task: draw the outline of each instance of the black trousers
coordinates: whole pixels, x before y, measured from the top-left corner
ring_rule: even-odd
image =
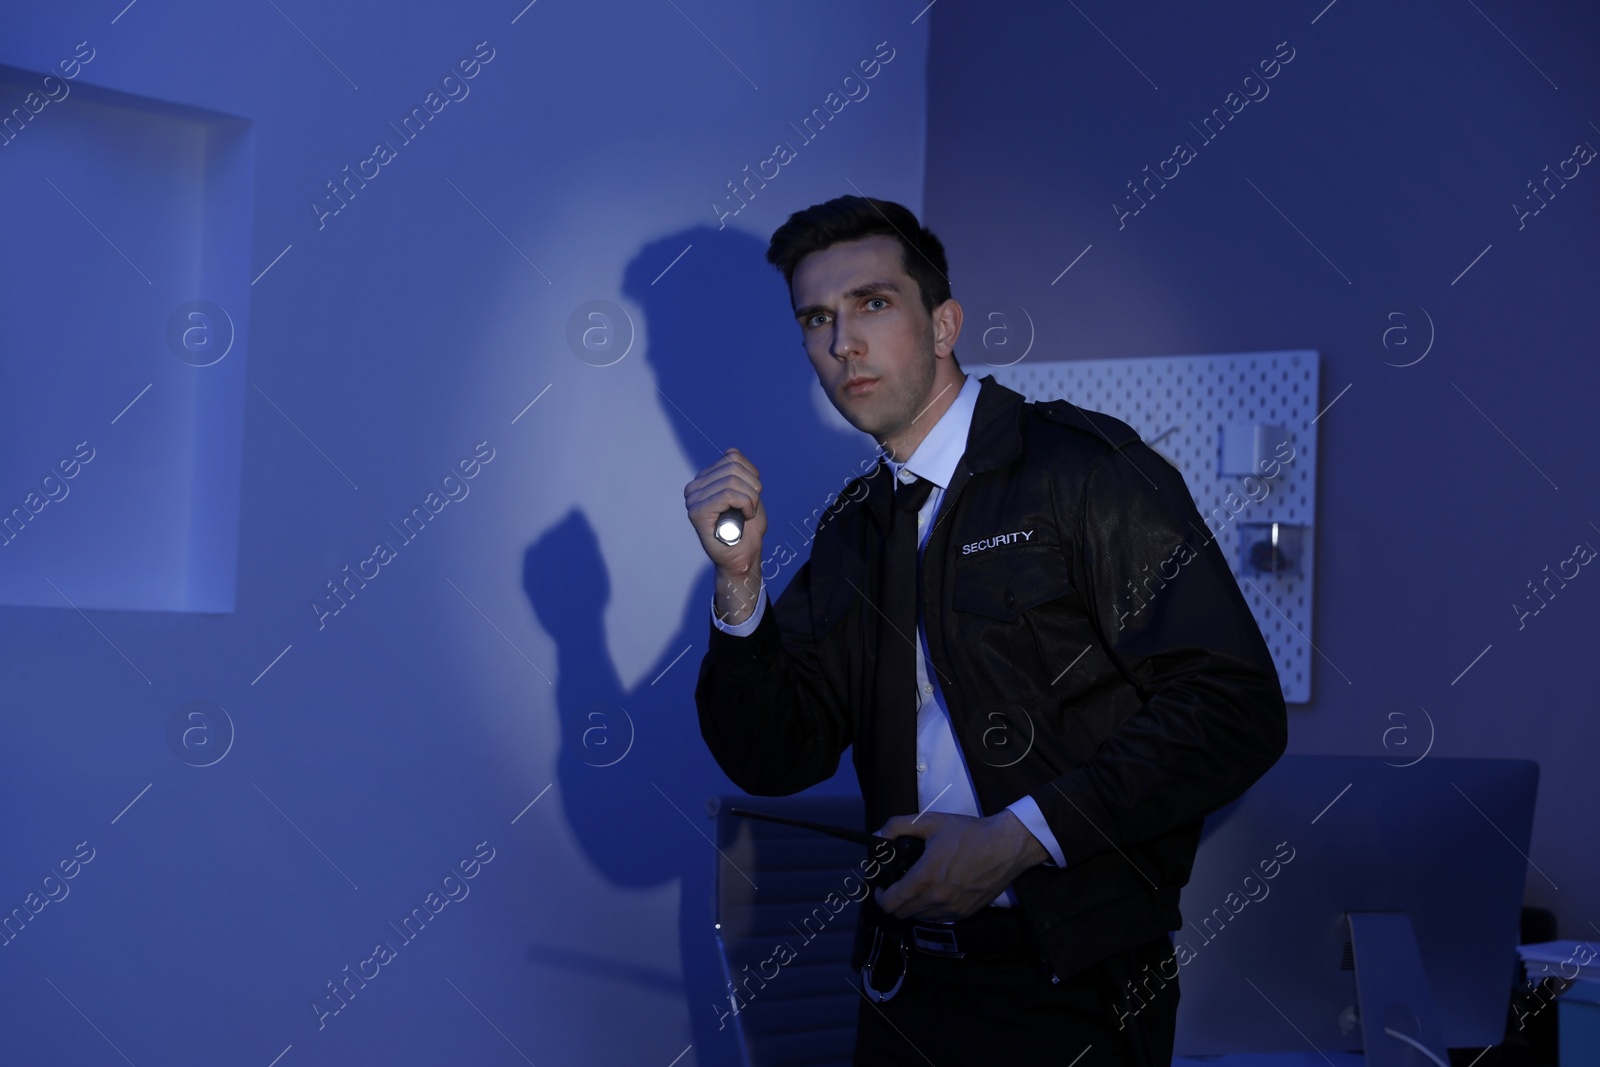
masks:
[[[991,955],[947,959],[909,950],[904,981],[897,995],[880,1005],[861,997],[854,1057],[856,1067],[960,1067],[1002,1064],[1012,1067],[1170,1067],[1179,990],[1172,943],[1165,935],[1053,984],[1048,966],[1036,950],[1027,949]]]

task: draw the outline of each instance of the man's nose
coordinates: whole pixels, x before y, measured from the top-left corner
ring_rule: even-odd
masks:
[[[831,354],[838,358],[846,358],[861,354],[863,343],[858,333],[849,325],[836,319],[832,339]]]

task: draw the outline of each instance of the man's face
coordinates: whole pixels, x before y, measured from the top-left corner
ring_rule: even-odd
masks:
[[[803,257],[792,275],[792,293],[804,346],[819,380],[835,407],[854,427],[880,440],[899,435],[928,407],[937,371],[933,324],[922,304],[918,285],[903,269],[899,241],[887,235],[873,235],[856,240],[841,242]]]

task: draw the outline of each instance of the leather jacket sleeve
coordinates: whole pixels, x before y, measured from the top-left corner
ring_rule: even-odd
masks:
[[[843,751],[853,742],[854,727],[842,693],[843,682],[825,667],[813,630],[810,596],[811,561],[805,561],[776,600],[769,601],[754,631],[748,637],[731,634],[710,623],[709,646],[700,668],[695,693],[702,737],[722,770],[741,789],[752,795],[790,795],[831,778],[836,771]]]
[[[1180,472],[1146,444],[1137,441],[1094,461],[1077,502],[1058,500],[1063,531],[1071,531],[1072,572],[1098,636],[1117,670],[1136,690],[1144,704],[1104,739],[1091,757],[1030,792],[1040,806],[1070,866],[1094,854],[1136,845],[1199,819],[1237,797],[1275,762],[1287,744],[1287,716],[1276,669],[1258,626],[1214,536],[1199,515]],[[1220,536],[1232,545],[1238,531],[1225,524]]]

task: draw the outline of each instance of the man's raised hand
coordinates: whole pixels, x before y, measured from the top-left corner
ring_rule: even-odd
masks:
[[[720,458],[699,472],[684,488],[687,515],[717,573],[715,607],[720,618],[733,624],[746,620],[754,610],[761,584],[760,564],[763,535],[767,526],[766,513],[761,501],[761,484],[757,468],[736,448],[728,448]],[[744,518],[743,535],[737,545],[726,545],[715,537],[714,530],[718,517],[729,508],[738,509]]]

